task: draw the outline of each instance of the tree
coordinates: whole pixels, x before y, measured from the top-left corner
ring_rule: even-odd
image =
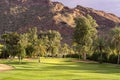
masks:
[[[31,58],[33,55],[34,50],[34,46],[29,44],[28,45],[26,49],[26,56]]]
[[[69,47],[66,43],[64,44],[63,45],[61,49],[62,54],[63,52],[64,58],[69,52]]]
[[[71,56],[69,57],[72,57],[72,53],[73,55],[75,53],[73,47],[69,47],[69,53]]]
[[[28,37],[28,44],[26,49],[27,53],[26,54],[30,57],[32,57],[34,54],[34,47],[35,47],[38,40],[37,29],[38,28],[34,27],[32,29],[31,27],[27,33]]]
[[[34,54],[38,56],[38,61],[40,64],[40,57],[44,55],[46,52],[46,46],[44,45],[44,41],[42,40],[38,40],[35,46],[34,47]]]
[[[7,59],[9,56],[9,54],[5,52],[7,51],[5,46],[1,44],[0,45],[0,58],[2,58]]]
[[[28,35],[26,34],[21,34],[20,37],[20,39],[18,43],[18,49],[17,47],[18,51],[18,56],[19,62],[20,64],[22,60],[26,55],[26,49],[28,45]]]
[[[94,46],[94,50],[96,50],[93,52],[98,52],[100,54],[99,59],[98,59],[101,64],[103,61],[103,49],[104,51],[106,46],[107,47],[105,43],[106,43],[106,42],[103,36],[102,37],[100,36],[94,41],[94,45],[92,46]]]
[[[20,46],[18,48],[18,54],[17,54],[19,61],[19,63],[21,63],[23,58],[26,56],[26,52],[24,47]]]
[[[48,51],[49,46],[49,42],[48,35],[46,31],[40,31],[38,35],[38,39],[45,41],[44,42],[44,46],[46,46],[46,52],[45,56],[46,58],[49,54],[49,49]]]
[[[60,43],[62,38],[59,32],[53,30],[49,30],[47,33],[48,39],[48,43],[47,48],[48,52],[50,52],[52,56],[52,57],[56,55],[59,51],[59,49],[61,45],[61,43]]]
[[[82,53],[82,57],[85,61],[86,59],[86,53],[89,51],[94,39],[96,38],[97,30],[96,29],[97,25],[95,25],[95,22],[93,21],[95,21],[92,17],[88,16],[86,17],[80,17],[75,20],[76,24],[76,26],[74,30],[73,40],[77,45],[79,48],[78,50],[79,54],[79,60],[80,58],[80,54],[81,56],[80,51]]]
[[[5,46],[5,50],[4,48],[5,52],[9,53],[10,57],[13,58],[16,56],[18,56],[19,62],[20,64],[22,60],[25,56],[26,54],[26,48],[28,44],[28,35],[26,34],[19,34],[15,32],[11,32],[13,33],[9,33],[3,34],[1,38],[3,39]]]
[[[2,50],[2,49],[4,46],[0,44],[0,55]]]
[[[3,46],[1,49],[0,58],[4,58],[5,59],[9,58],[9,53],[6,51],[8,51],[6,47],[7,46]]]
[[[11,58],[14,58],[18,53],[18,43],[20,38],[18,33],[14,32],[10,33],[7,33],[2,35],[1,37],[4,43],[6,48],[6,52],[10,55]]]
[[[120,64],[120,27],[116,27],[114,28],[110,31],[111,37],[111,43],[113,44],[113,48],[112,48],[115,52],[116,54],[117,52],[118,57],[117,64]]]
[[[38,38],[37,32],[37,28],[35,27],[31,28],[30,28],[27,34],[28,34],[28,40],[29,44],[34,45]]]

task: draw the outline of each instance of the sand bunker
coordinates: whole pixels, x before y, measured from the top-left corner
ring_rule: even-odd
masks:
[[[2,64],[0,64],[0,72],[3,71],[11,70],[15,68],[13,67],[8,65]]]

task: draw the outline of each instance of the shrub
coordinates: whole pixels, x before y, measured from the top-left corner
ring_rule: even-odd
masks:
[[[109,57],[108,63],[109,61],[109,63],[113,63],[117,64],[117,55],[113,54],[112,53]]]
[[[102,54],[102,59],[101,57],[101,53],[96,52],[92,54],[88,59],[92,60],[97,61],[108,62],[109,58],[109,57],[108,53],[104,52]],[[102,62],[100,62],[100,63],[101,63]]]
[[[79,58],[79,55],[77,54],[67,54],[66,57],[69,58]]]

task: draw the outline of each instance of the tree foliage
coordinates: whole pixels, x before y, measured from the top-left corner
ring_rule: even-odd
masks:
[[[2,35],[1,38],[4,43],[5,46],[3,50],[5,50],[3,51],[11,56],[7,56],[13,58],[17,56],[19,60],[20,64],[22,60],[22,59],[27,56],[28,57],[38,57],[39,59],[39,63],[40,61],[40,57],[43,56],[48,56],[49,54],[54,57],[55,56],[58,54],[61,46],[61,40],[62,38],[60,33],[56,31],[52,30],[46,31],[40,31],[38,34],[37,29],[35,26],[34,28],[30,28],[28,32],[21,34],[19,34],[15,32],[7,33]]]
[[[12,32],[14,33],[7,33],[2,35],[1,37],[5,44],[6,52],[9,53],[10,57],[13,58],[18,54],[18,43],[20,38],[18,33]]]
[[[120,27],[116,27],[114,28],[110,31],[111,37],[111,41],[112,47],[111,47],[114,52],[118,55],[118,59],[117,62],[119,65],[120,61]]]
[[[84,60],[86,60],[86,52],[87,54],[90,49],[92,44],[93,44],[93,40],[96,38],[97,30],[96,29],[97,25],[95,21],[91,16],[86,16],[88,17],[80,17],[75,20],[76,22],[76,26],[74,31],[73,40],[77,45],[79,47],[78,52],[80,53],[81,51]]]

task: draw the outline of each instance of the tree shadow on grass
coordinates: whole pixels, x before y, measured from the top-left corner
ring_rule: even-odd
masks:
[[[13,65],[22,65],[34,63],[35,62],[22,62],[20,63],[17,61],[12,62],[14,61],[7,61],[9,62],[5,62],[4,64]]]
[[[15,70],[24,71],[58,71],[56,70],[61,71],[71,71],[75,73],[98,73],[107,74],[111,74],[115,73],[116,74],[120,74],[120,66],[113,65],[109,64],[104,64],[92,63],[76,62],[71,62],[71,60],[67,59],[69,60],[62,61],[59,63],[51,63],[53,62],[49,63],[45,62],[40,63],[32,62],[28,62],[26,61],[25,63],[25,61],[20,64],[19,63],[18,61],[9,61],[4,63],[4,64],[13,65],[17,65]]]
[[[21,67],[15,70],[20,70],[23,71],[21,70],[26,71],[70,71],[71,72],[72,71],[74,73],[94,73],[109,74],[114,74],[112,73],[119,74],[120,72],[120,67],[114,66],[116,65],[101,64],[95,63],[91,63],[77,62],[67,62],[63,63],[42,63],[38,64],[39,66],[36,66],[37,64],[35,65],[31,65],[33,66],[28,65],[24,66],[26,65],[20,66]],[[26,62],[25,64],[27,64]]]
[[[73,71],[77,73],[82,72],[82,73],[86,72],[93,73],[100,73],[107,74],[120,73],[120,67],[113,65],[104,64],[92,63],[84,63],[82,62],[70,63],[69,62],[65,64],[59,64],[47,63],[45,64],[50,64],[54,66],[48,66],[43,68],[45,71],[45,69],[50,70],[58,70],[63,71],[61,70],[66,71],[64,70],[68,71],[71,70],[69,71]]]

